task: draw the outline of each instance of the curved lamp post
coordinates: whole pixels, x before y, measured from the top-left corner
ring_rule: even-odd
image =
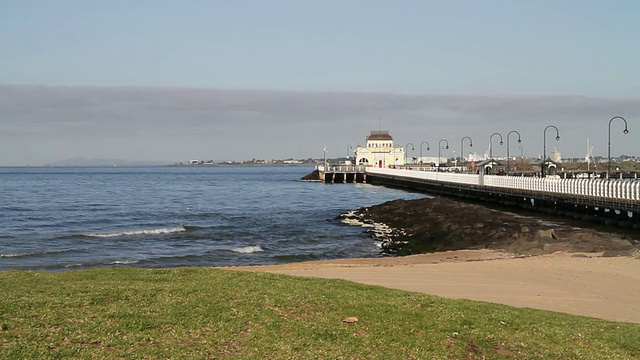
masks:
[[[556,130],[557,135],[555,139],[556,139],[557,142],[560,138],[558,128],[552,125],[548,125],[544,130],[543,135],[543,157],[541,167],[541,173],[543,178],[545,177],[545,173],[546,153],[546,133],[547,129],[552,128]]]
[[[492,152],[492,139],[494,135],[498,135],[500,138],[500,145],[503,145],[503,139],[501,135],[501,134],[497,133],[493,133],[490,138],[490,159],[493,159]]]
[[[512,131],[510,131],[507,135],[507,174],[509,173],[510,167],[510,163],[509,144],[509,137],[511,133],[516,133],[518,136],[518,143],[521,143],[521,137],[519,132],[514,130]]]
[[[406,151],[405,158],[405,164],[409,163],[408,162],[407,160],[408,158],[408,147],[410,144],[413,152],[415,149],[413,144],[411,143],[407,143],[406,148],[405,146]]]
[[[470,144],[468,145],[471,147],[473,146],[472,141],[472,139],[468,136],[466,136],[461,139],[460,151],[461,163],[465,162],[464,161],[463,143],[464,139],[469,139]],[[463,166],[463,164],[460,165]]]
[[[438,154],[438,171],[440,171],[441,161],[441,155],[442,145],[442,141],[445,141],[446,143],[446,149],[449,149],[449,145],[447,140],[443,138],[439,141]]]
[[[420,148],[420,163],[422,163],[422,145],[426,143],[427,145],[427,151],[431,150],[430,149],[430,146],[428,142],[427,141],[423,141],[422,143],[421,141]]]
[[[623,134],[628,134],[627,122],[623,117],[619,116],[614,116],[616,117],[611,118],[609,122],[608,135],[608,163],[607,178],[609,178],[611,163],[611,150],[610,152],[611,146],[611,124],[614,119],[620,119],[624,121],[625,127],[623,131]]]

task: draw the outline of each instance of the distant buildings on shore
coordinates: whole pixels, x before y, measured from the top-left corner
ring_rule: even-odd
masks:
[[[288,159],[276,159],[262,160],[256,159],[248,160],[232,161],[228,160],[224,161],[204,160],[190,160],[183,162],[175,163],[174,166],[210,166],[233,165],[247,165],[245,166],[258,165],[316,165],[324,160],[322,159],[314,159],[310,158],[306,159],[296,159],[290,158]]]
[[[482,155],[474,152],[467,155],[456,154],[455,150],[448,150],[447,154],[453,153],[453,157],[448,157],[442,152],[438,151],[441,142],[447,139],[442,139],[430,146],[428,142],[424,141],[416,146],[411,143],[406,143],[407,148],[395,144],[393,139],[388,130],[372,130],[365,140],[365,145],[357,145],[354,152],[354,159],[349,156],[329,159],[319,158],[295,159],[291,158],[279,160],[275,159],[265,160],[256,159],[237,161],[192,160],[174,164],[175,166],[240,165],[250,166],[255,165],[300,165],[313,166],[324,163],[331,164],[351,164],[383,168],[407,165],[416,165],[447,166],[450,162],[454,168],[458,165],[479,163],[487,160],[510,161],[514,164],[534,164],[539,158],[523,156],[521,147],[519,156],[512,156],[508,157],[494,154],[490,156],[490,147]],[[600,156],[591,156],[590,152],[586,158],[562,158],[560,152],[555,149],[547,154],[547,158],[554,163],[592,163],[594,167],[601,163],[607,162],[608,158]],[[632,156],[622,155],[617,157],[611,157],[611,162],[625,162],[640,163],[640,156]],[[422,156],[424,145],[426,145],[426,151],[438,152],[430,156]],[[413,156],[408,158],[410,150]]]

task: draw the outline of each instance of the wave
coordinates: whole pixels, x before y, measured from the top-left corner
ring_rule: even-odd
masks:
[[[257,246],[248,246],[235,248],[231,249],[231,251],[239,253],[243,253],[245,254],[257,252],[262,252],[263,250],[260,246],[256,245]]]
[[[187,231],[186,227],[175,227],[171,228],[147,229],[128,231],[109,233],[93,233],[83,234],[83,236],[92,237],[104,238],[126,236],[149,235],[154,235],[167,234]]]
[[[139,260],[118,260],[107,263],[110,265],[125,265],[134,264],[139,262]]]
[[[36,251],[34,252],[16,253],[0,254],[0,258],[16,258],[33,256],[42,255],[46,255],[63,253],[71,251],[71,249],[62,249],[60,250]]]

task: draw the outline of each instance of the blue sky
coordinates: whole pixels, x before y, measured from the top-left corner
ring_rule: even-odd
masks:
[[[351,114],[353,122],[344,123],[357,139],[339,138],[334,146],[360,141],[385,113],[383,126],[398,134],[411,133],[394,113],[386,113],[379,105],[395,101],[393,96],[462,96],[460,108],[486,97],[486,106],[497,106],[496,117],[518,116],[512,107],[500,112],[501,99],[517,97],[537,100],[548,97],[571,99],[576,96],[595,99],[593,103],[625,101],[625,108],[594,109],[592,119],[581,110],[539,119],[542,128],[550,121],[566,121],[567,127],[582,126],[600,128],[614,115],[625,116],[640,134],[640,73],[637,68],[640,63],[640,2],[634,1],[183,1],[0,1],[0,82],[5,88],[4,110],[0,107],[0,140],[27,142],[34,156],[19,161],[34,163],[75,155],[62,143],[47,139],[53,150],[45,151],[36,144],[43,141],[32,128],[48,116],[45,108],[19,108],[15,92],[31,92],[45,103],[54,91],[37,91],[42,86],[80,94],[88,87],[126,93],[132,87],[148,89],[169,88],[175,91],[194,89],[229,90],[242,103],[243,90],[263,90],[273,95],[303,92],[307,103],[325,103],[314,97],[327,93],[340,93],[352,99],[362,93],[394,95],[372,108],[358,102],[361,111]],[[302,147],[266,150],[257,137],[250,140],[257,147],[226,153],[224,149],[194,146],[189,157],[210,158],[211,151],[223,157],[265,157],[286,155],[303,157],[317,155],[315,150]],[[115,109],[134,123],[141,109],[107,101],[101,96],[92,99],[97,108]],[[452,136],[459,128],[485,121],[467,110],[464,117],[442,129],[438,137]],[[306,118],[311,129],[338,116],[329,110],[310,106]],[[286,121],[269,115],[270,107],[259,114],[247,109],[243,116],[253,117],[267,128],[285,126]],[[432,118],[435,123],[440,112],[424,108],[406,123]],[[115,138],[92,151],[107,158],[111,148],[125,144]],[[563,143],[566,155],[582,156],[584,144]],[[148,125],[147,135],[161,138],[167,124]],[[132,146],[126,154],[113,150],[114,155],[135,159],[137,151]],[[307,142],[319,147],[330,140],[310,136]],[[78,127],[59,125],[63,135],[79,132]],[[620,151],[640,153],[627,139]],[[477,137],[509,129],[479,129]],[[67,107],[66,117],[82,116],[75,107]],[[173,160],[168,152],[156,151],[152,157]],[[175,121],[189,120],[194,115],[186,110]],[[596,139],[594,153],[605,151]],[[0,165],[17,161],[0,157]],[[579,134],[597,138],[602,132]],[[209,126],[215,128],[221,125],[213,119]],[[549,109],[528,109],[549,114]],[[14,140],[1,138],[10,132]]]

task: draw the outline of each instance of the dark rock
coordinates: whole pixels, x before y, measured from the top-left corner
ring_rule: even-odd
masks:
[[[307,175],[301,178],[300,180],[305,181],[320,181],[320,175],[318,170],[314,170],[314,171]]]
[[[558,251],[575,252],[597,252],[612,251],[629,253],[634,247],[632,243],[613,234],[599,232],[594,230],[563,225],[549,225],[533,217],[521,216],[462,201],[438,197],[413,200],[397,200],[370,207],[358,209],[350,215],[365,223],[381,223],[398,230],[385,235],[385,240],[382,245],[384,253],[403,255],[441,251],[486,248],[501,250],[516,254],[527,255],[536,255]]]

